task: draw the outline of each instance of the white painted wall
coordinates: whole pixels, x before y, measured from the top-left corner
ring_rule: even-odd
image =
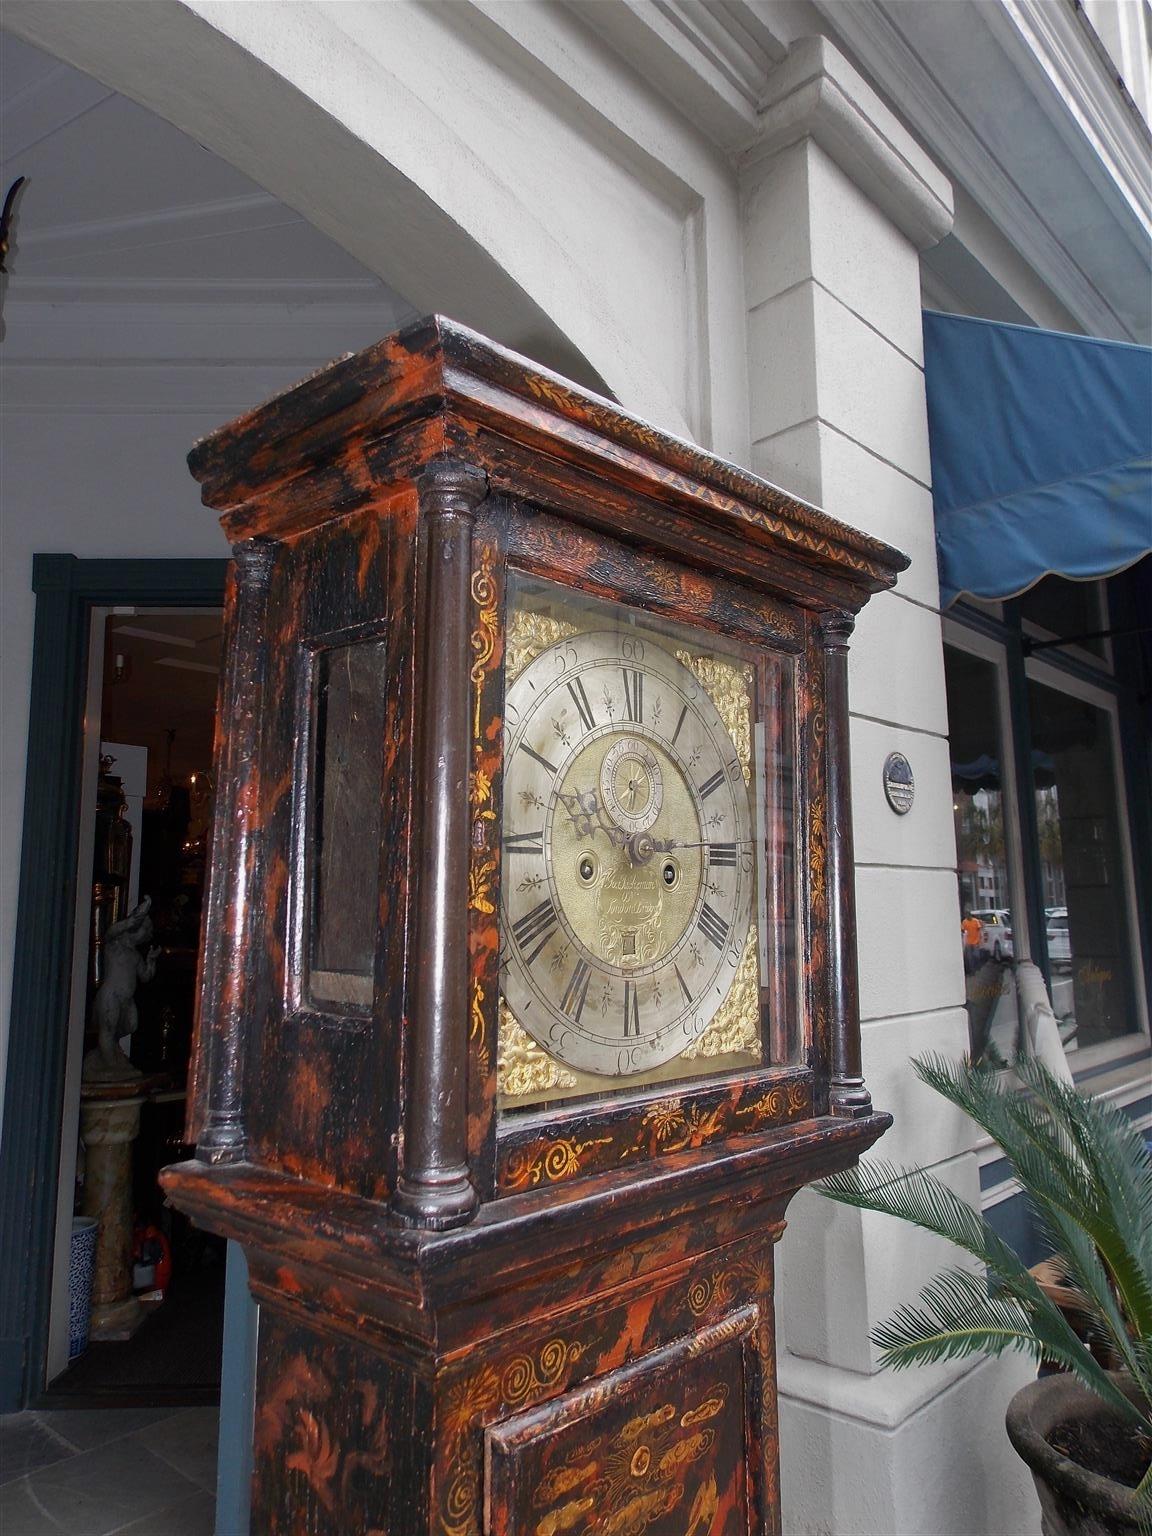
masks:
[[[0,645],[5,663],[0,671],[0,786],[0,994],[3,998],[0,1058],[6,1060],[13,945],[20,860],[34,614],[31,574],[33,553],[71,553],[83,558],[226,558],[229,549],[213,513],[203,508],[185,461],[194,440],[340,352],[368,344],[389,332],[408,311],[384,302],[373,307],[299,316],[289,305],[191,305],[7,304],[0,465]]]
[[[154,109],[297,210],[422,310],[440,309],[581,379],[598,378],[636,412],[742,459],[747,449],[735,184],[731,166],[661,98],[613,56],[565,9],[529,0],[514,5],[305,3],[158,0],[144,8],[102,0],[8,1],[5,24]]]
[[[910,1054],[932,1048],[959,1055],[966,1048],[943,670],[933,540],[920,316],[919,252],[949,232],[952,186],[868,85],[829,44],[799,43],[770,80],[767,114],[786,128],[745,156],[743,172],[754,469],[809,494],[829,511],[910,551],[914,561],[893,592],[872,599],[859,619],[849,652],[852,767],[863,1067],[874,1101],[897,1117],[877,1155],[927,1167],[968,1198],[979,1197],[973,1126],[914,1082],[907,1067]],[[863,1536],[1022,1532],[1031,1528],[1028,1477],[1001,1436],[987,1435],[981,1449],[996,1470],[976,1501],[956,1499],[966,1475],[950,1429],[972,1401],[1011,1393],[1002,1372],[946,1364],[900,1377],[878,1371],[868,1331],[949,1259],[945,1244],[804,1194],[794,1202],[780,1253],[778,1307],[784,1529],[792,1536],[853,1529]],[[882,796],[882,765],[892,750],[904,751],[914,768],[918,793],[910,814],[898,819]]]

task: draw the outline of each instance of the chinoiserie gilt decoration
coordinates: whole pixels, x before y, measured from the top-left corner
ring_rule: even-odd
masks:
[[[243,1243],[260,1304],[253,1529],[269,1533],[604,1533],[657,1536],[779,1530],[772,1255],[789,1198],[806,1182],[849,1164],[885,1130],[860,1074],[847,761],[847,647],[856,611],[904,566],[898,553],[454,324],[434,317],[326,370],[197,445],[191,467],[234,543],[217,764],[218,795],[189,1133],[198,1154],[164,1176],[171,1197],[200,1222]]]

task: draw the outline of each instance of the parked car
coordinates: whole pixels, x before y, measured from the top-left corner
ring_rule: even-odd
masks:
[[[1049,962],[1054,967],[1070,969],[1072,961],[1067,907],[1051,907],[1046,909],[1046,936]]]
[[[1010,909],[977,909],[971,914],[982,923],[981,946],[997,962],[1014,959],[1013,934]]]

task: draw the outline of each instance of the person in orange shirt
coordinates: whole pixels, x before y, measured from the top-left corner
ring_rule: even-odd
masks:
[[[965,970],[970,971],[976,968],[978,961],[978,954],[982,936],[982,924],[969,910],[962,921],[961,926],[964,944],[964,952]]]

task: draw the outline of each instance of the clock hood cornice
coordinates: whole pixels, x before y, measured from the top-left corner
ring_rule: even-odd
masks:
[[[631,415],[617,405],[441,316],[429,316],[362,352],[341,359],[198,443],[188,458],[205,504],[217,510],[230,539],[286,536],[381,501],[433,454],[449,454],[482,466],[497,492],[519,485],[524,456],[543,449],[564,475],[536,474],[535,501],[593,527],[779,592],[790,589],[784,571],[799,554],[836,580],[836,598],[851,609],[895,582],[908,557],[748,472]],[[631,532],[623,532],[620,513],[628,506]],[[818,604],[802,587],[790,595]],[[581,476],[587,476],[588,495],[580,495]]]

